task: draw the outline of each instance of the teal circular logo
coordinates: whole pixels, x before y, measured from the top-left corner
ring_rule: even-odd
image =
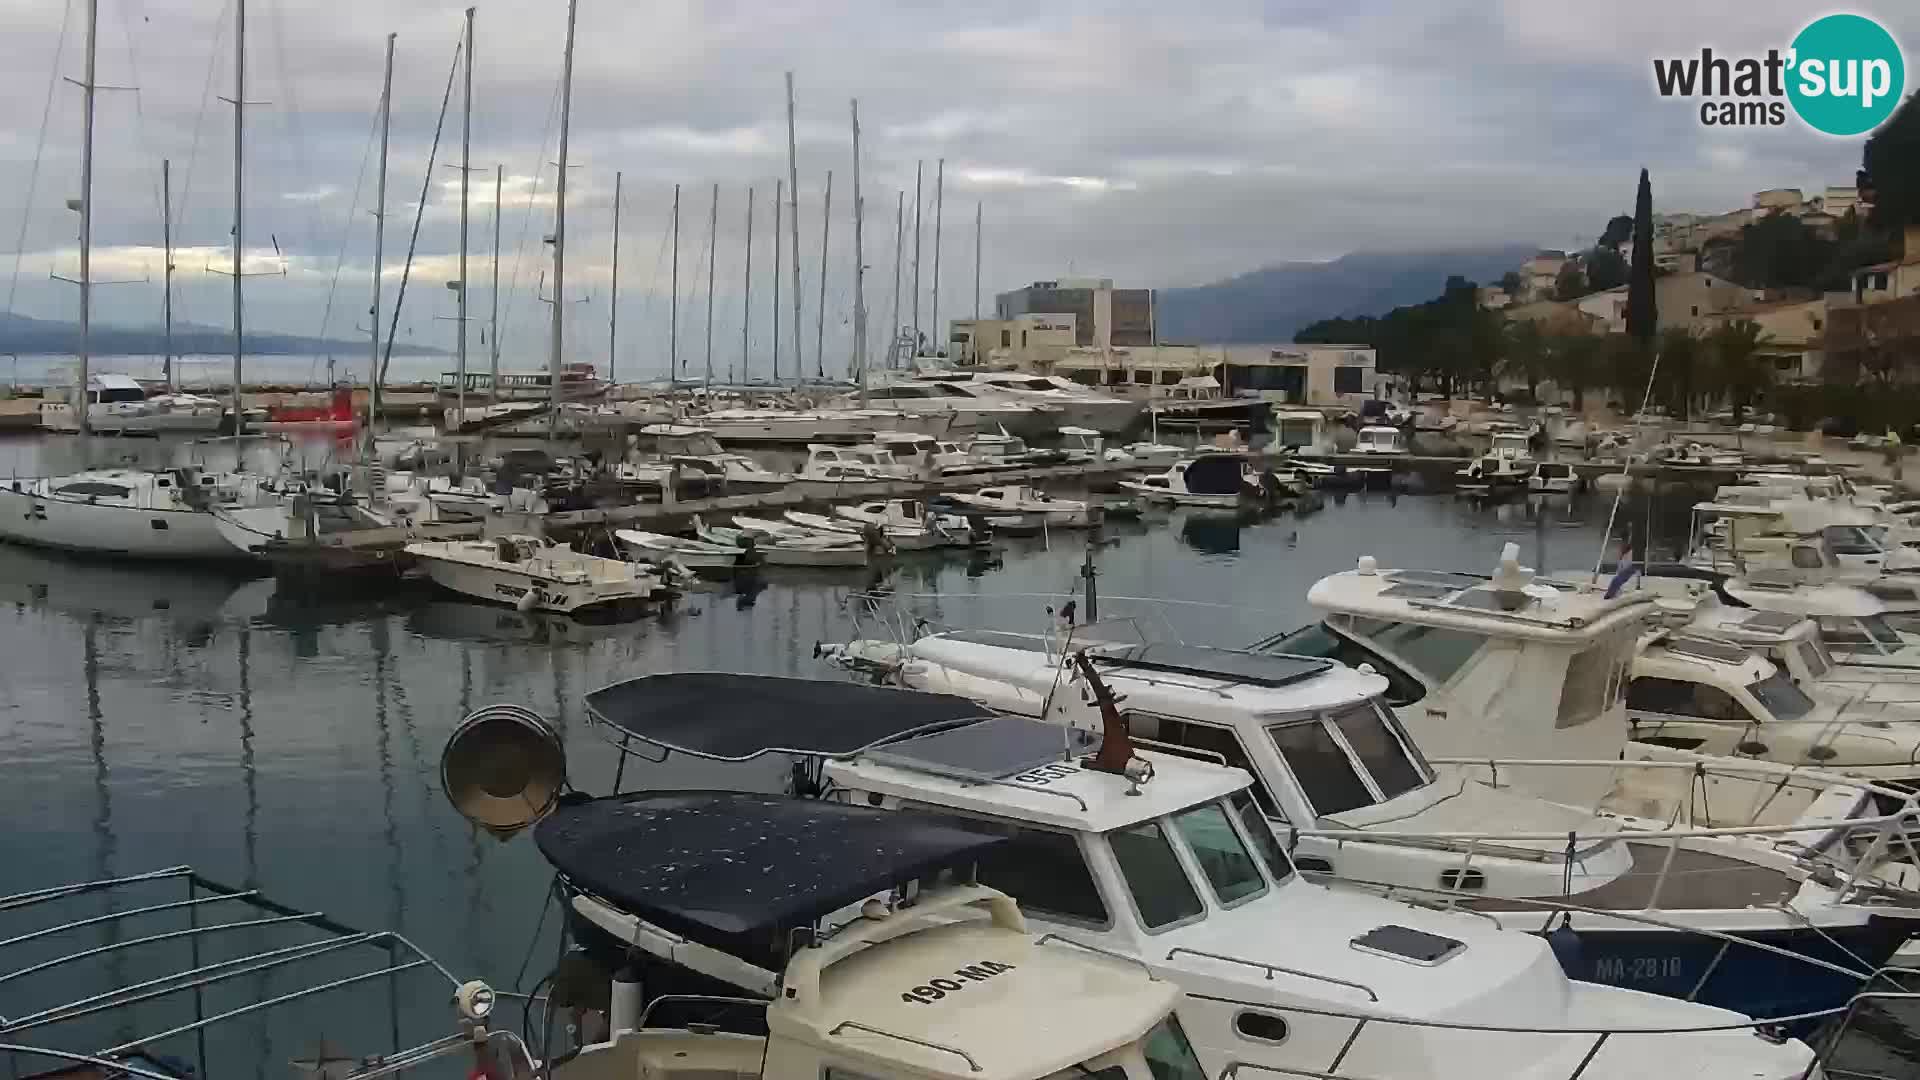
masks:
[[[1855,14],[1836,14],[1820,18],[1802,29],[1791,44],[1787,93],[1796,112],[1808,125],[1828,135],[1849,136],[1868,132],[1886,119],[1901,100],[1904,87],[1904,65],[1901,50],[1890,34],[1875,21]]]

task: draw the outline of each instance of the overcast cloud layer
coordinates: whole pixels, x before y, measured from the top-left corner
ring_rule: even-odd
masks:
[[[1860,141],[1827,139],[1792,121],[1785,129],[1703,129],[1693,108],[1654,95],[1650,57],[1783,47],[1814,9],[1766,0],[1727,3],[1360,0],[1034,3],[580,0],[568,208],[570,358],[606,363],[613,179],[624,171],[619,356],[622,374],[666,370],[672,186],[682,185],[680,358],[696,371],[705,365],[708,213],[720,185],[713,342],[717,369],[740,364],[747,185],[756,197],[749,366],[762,374],[770,355],[773,185],[786,174],[782,71],[796,72],[806,363],[813,361],[825,172],[835,174],[826,309],[826,369],[845,369],[852,302],[850,97],[861,99],[867,293],[877,342],[892,311],[896,195],[904,189],[911,228],[915,161],[926,161],[921,322],[932,329],[934,161],[947,159],[940,318],[972,313],[975,205],[984,216],[983,294],[1069,273],[1146,286],[1195,284],[1279,261],[1329,259],[1345,252],[1520,241],[1560,247],[1590,241],[1608,215],[1629,210],[1638,168],[1651,168],[1659,209],[1718,210],[1744,204],[1756,188],[1851,183]],[[461,7],[408,0],[252,1],[248,15],[248,116],[247,259],[247,287],[249,327],[356,338],[370,299],[373,200],[371,142],[385,34],[398,33],[388,217],[387,307],[390,312],[460,26]],[[233,1],[102,0],[98,82],[140,89],[100,94],[96,132],[95,269],[98,311],[110,322],[159,321],[160,160],[173,160],[178,315],[227,326],[231,219]],[[505,169],[500,304],[507,367],[544,365],[546,307],[535,295],[547,266],[564,2],[515,0],[479,8],[474,78],[471,315],[488,318],[496,162]],[[2,0],[0,245],[20,253],[12,308],[35,317],[74,318],[75,291],[47,276],[74,273],[81,112],[78,88],[56,84],[36,183],[31,180],[51,78],[81,75],[83,0]],[[452,344],[459,198],[457,84],[399,332],[405,341]],[[1920,42],[1920,8],[1864,6],[1904,43]],[[782,365],[792,365],[791,272],[782,273]]]

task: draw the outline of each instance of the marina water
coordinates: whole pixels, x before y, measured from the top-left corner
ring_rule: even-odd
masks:
[[[12,767],[0,792],[2,893],[190,864],[209,876],[364,929],[395,928],[461,976],[523,991],[554,963],[556,917],[546,906],[549,872],[527,838],[504,844],[468,826],[441,799],[437,761],[445,737],[469,709],[500,701],[526,705],[549,717],[564,735],[578,786],[610,790],[618,756],[583,719],[581,696],[613,681],[650,672],[708,670],[842,678],[812,657],[813,644],[919,625],[1040,630],[1082,586],[1083,533],[1006,540],[995,563],[920,553],[860,575],[772,573],[751,593],[723,586],[688,594],[671,611],[630,622],[593,625],[463,602],[410,582],[301,590],[208,569],[111,564],[0,545],[0,714]],[[1328,496],[1320,512],[1250,518],[1172,511],[1107,526],[1095,556],[1102,617],[1132,616],[1151,637],[1233,647],[1309,622],[1308,586],[1371,553],[1384,565],[1490,572],[1503,543],[1518,542],[1525,560],[1551,571],[1593,566],[1612,503],[1597,496],[1486,504],[1461,498],[1362,493]],[[355,1056],[385,1049],[390,1027],[413,1033],[447,1022],[440,992],[401,995],[397,1017],[378,986],[334,993],[322,1007],[276,1012],[210,1038],[210,1073],[277,1076],[320,1044]],[[621,782],[633,787],[781,787],[785,762],[725,766],[677,758],[660,766],[629,759]],[[1851,1063],[1895,1077],[1920,1069],[1914,1014],[1874,1015]],[[1687,498],[1623,501],[1615,527],[1675,542],[1686,530]],[[71,468],[72,440],[0,443],[0,474]],[[127,949],[108,978],[136,978],[141,960]],[[0,1016],[16,1015],[19,981],[0,987]],[[285,945],[270,926],[230,947]],[[128,921],[100,941],[171,928]],[[149,1032],[186,1020],[175,1007],[138,1026]],[[253,997],[275,991],[266,976],[244,988]],[[81,900],[74,917],[106,910]]]

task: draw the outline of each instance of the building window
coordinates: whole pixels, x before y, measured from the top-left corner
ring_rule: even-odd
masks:
[[[1021,346],[1023,349],[1027,347],[1028,343],[1028,331],[1023,330],[1021,334]]]
[[[1006,348],[1011,347],[1011,331],[1003,329],[1001,333],[1001,347]]]
[[[1133,372],[1132,381],[1137,385],[1152,385],[1153,381],[1153,371],[1144,369],[1137,369]]]
[[[1362,368],[1356,367],[1339,367],[1334,370],[1334,392],[1341,395],[1354,394],[1359,394],[1363,392]]]
[[[1166,370],[1159,373],[1158,385],[1167,386],[1177,385],[1180,380],[1180,373],[1175,370]]]
[[[1822,329],[1823,320],[1819,316],[1814,316],[1811,321],[1812,329],[1818,331]]]
[[[1107,370],[1105,381],[1107,385],[1112,386],[1124,385],[1127,381],[1126,372],[1121,369],[1116,368]]]
[[[1694,305],[1690,308],[1692,316],[1697,316],[1700,314],[1698,305]]]

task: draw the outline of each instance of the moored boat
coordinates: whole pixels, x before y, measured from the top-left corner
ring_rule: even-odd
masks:
[[[407,544],[403,551],[440,587],[480,600],[509,605],[523,611],[534,610],[562,614],[647,602],[662,590],[660,579],[634,563],[579,553],[534,536],[502,536],[489,540],[447,541]]]

